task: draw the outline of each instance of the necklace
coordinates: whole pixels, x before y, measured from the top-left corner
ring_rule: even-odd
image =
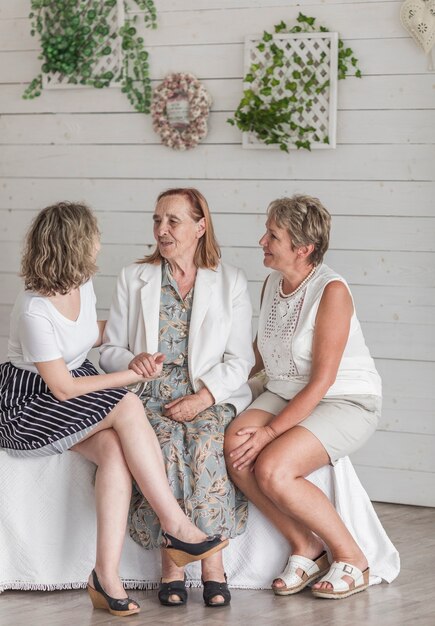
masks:
[[[298,293],[307,283],[312,277],[314,274],[318,266],[314,266],[310,272],[294,291],[289,294],[285,294],[283,291],[283,276],[280,280],[279,285],[279,293],[280,297],[286,299],[291,297]]]

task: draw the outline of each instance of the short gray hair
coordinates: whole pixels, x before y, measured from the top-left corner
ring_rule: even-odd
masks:
[[[329,245],[331,217],[328,211],[317,198],[304,195],[295,195],[290,198],[284,197],[273,201],[268,205],[267,214],[269,219],[273,219],[279,228],[285,228],[290,236],[293,249],[310,244],[314,244],[314,249],[308,258],[309,262],[316,265],[321,263]]]

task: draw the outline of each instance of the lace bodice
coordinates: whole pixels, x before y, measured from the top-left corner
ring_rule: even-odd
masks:
[[[259,349],[262,356],[267,376],[274,379],[285,380],[292,376],[298,375],[292,352],[292,341],[299,319],[306,292],[306,286],[295,294],[287,297],[281,297],[278,283],[263,332],[259,339]]]

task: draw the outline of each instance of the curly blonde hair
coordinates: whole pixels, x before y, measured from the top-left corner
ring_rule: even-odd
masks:
[[[95,246],[100,234],[96,219],[91,210],[85,204],[66,202],[59,202],[40,211],[33,221],[25,237],[24,248],[21,261],[21,275],[24,279],[25,289],[34,291],[44,296],[51,296],[57,294],[65,294],[85,283],[98,270],[95,261]]]
[[[295,195],[290,198],[286,197],[272,201],[267,210],[268,219],[273,219],[279,228],[286,229],[290,237],[293,250],[305,245],[314,244],[314,249],[307,259],[308,262],[317,265],[321,263],[329,245],[331,218],[330,214],[318,199],[307,195]]]
[[[196,222],[203,218],[205,221],[205,231],[203,236],[198,240],[198,244],[195,252],[194,259],[195,267],[200,268],[214,269],[218,266],[221,255],[220,248],[215,235],[210,210],[207,202],[204,196],[196,188],[173,188],[160,193],[156,202],[156,207],[162,199],[177,196],[182,196],[189,202],[191,217]],[[138,263],[146,263],[155,264],[161,262],[162,258],[157,246],[153,253],[139,260]]]

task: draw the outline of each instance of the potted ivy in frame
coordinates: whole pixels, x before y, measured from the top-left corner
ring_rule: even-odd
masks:
[[[135,109],[140,112],[149,113],[152,93],[149,72],[148,54],[138,28],[139,16],[128,11],[127,0],[31,0],[31,35],[39,37],[41,46],[41,73],[33,79],[24,92],[23,98],[30,99],[40,96],[43,88],[95,87],[100,89],[111,86],[120,86]],[[142,13],[145,27],[156,28],[156,10],[153,0],[133,0]]]
[[[245,64],[247,72],[244,78],[245,87],[242,98],[232,118],[226,121],[243,130],[243,147],[278,147],[287,153],[291,147],[305,149],[335,147],[335,117],[336,103],[335,98],[336,80],[343,79],[352,74],[356,77],[361,77],[358,61],[351,48],[345,46],[337,33],[332,33],[324,26],[317,26],[315,18],[299,13],[296,25],[290,26],[282,21],[274,27],[274,34],[264,31],[263,35],[247,37]]]

